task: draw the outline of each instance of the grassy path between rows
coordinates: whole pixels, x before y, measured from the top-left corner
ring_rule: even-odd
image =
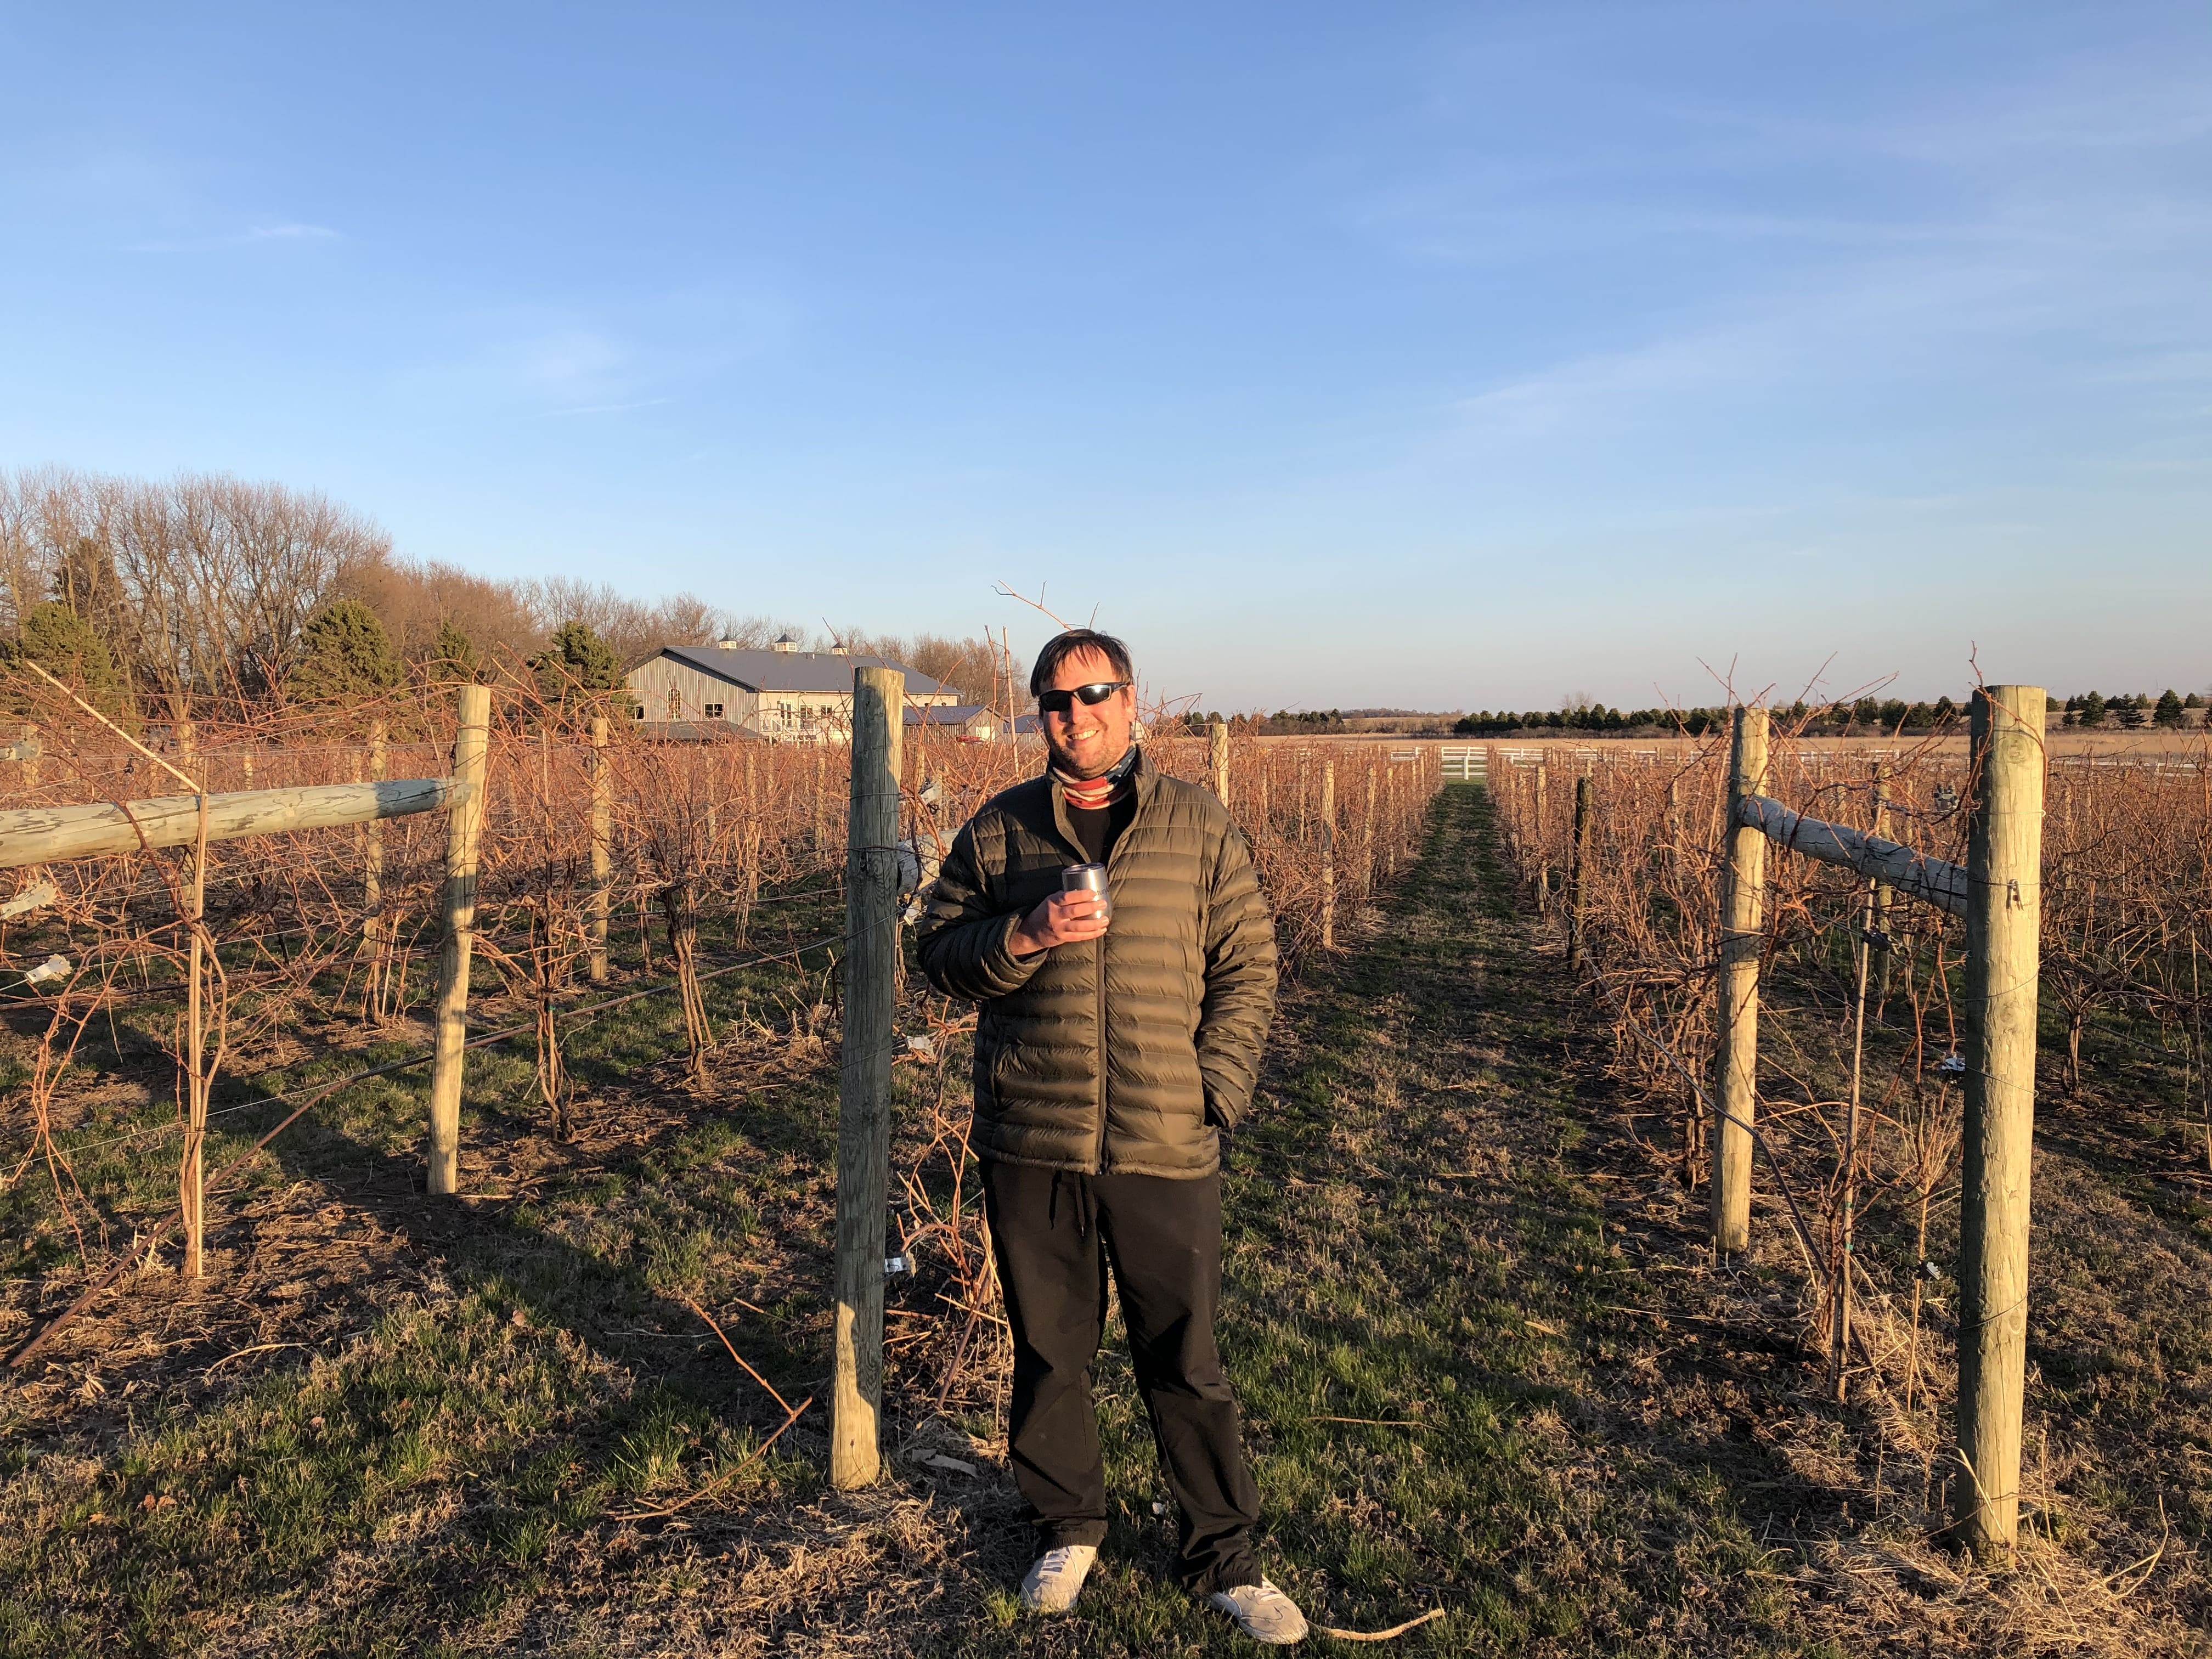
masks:
[[[1717,1449],[1613,1433],[1592,1366],[1635,1372],[1638,1343],[1610,1334],[1642,1286],[1607,1236],[1605,1201],[1574,1166],[1588,1112],[1576,1104],[1559,969],[1511,905],[1482,792],[1460,787],[1443,795],[1421,865],[1334,963],[1287,995],[1261,1103],[1229,1155],[1226,1354],[1242,1399],[1266,1508],[1263,1553],[1270,1572],[1323,1623],[1376,1631],[1439,1607],[1447,1615],[1379,1650],[1399,1653],[1821,1653],[1774,1589],[1773,1562],[1738,1515]],[[1121,1512],[1079,1619],[1058,1633],[1022,1625],[988,1647],[954,1640],[945,1652],[1207,1654],[1253,1650],[1162,1583],[1170,1533],[1150,1511],[1160,1482],[1124,1357],[1102,1366],[1111,1472]]]

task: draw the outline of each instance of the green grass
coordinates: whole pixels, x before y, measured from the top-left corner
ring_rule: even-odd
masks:
[[[275,1645],[285,1652],[418,1652],[424,1630],[466,1631],[539,1592],[549,1544],[688,1492],[746,1461],[778,1414],[720,1352],[698,1350],[698,1322],[681,1303],[790,1272],[787,1251],[748,1255],[771,1215],[817,1206],[834,1136],[836,1077],[817,1062],[763,1092],[735,1086],[717,1101],[676,1111],[644,1139],[594,1138],[593,1113],[620,1109],[635,1074],[682,1053],[681,1018],[673,997],[653,997],[578,1026],[566,1049],[584,1096],[582,1144],[562,1150],[541,1134],[528,1051],[498,1047],[471,1055],[463,1123],[471,1187],[514,1185],[495,1170],[529,1150],[532,1196],[507,1205],[434,1205],[421,1194],[422,1072],[353,1085],[289,1133],[215,1211],[209,1285],[185,1292],[184,1365],[132,1364],[130,1340],[162,1315],[161,1285],[141,1281],[72,1328],[46,1368],[4,1395],[8,1528],[0,1534],[0,1654],[197,1651],[224,1629],[264,1621],[349,1555],[374,1555],[380,1571],[335,1621],[310,1615]],[[296,1342],[255,1358],[255,1332],[225,1293],[256,1279],[258,1236],[297,1213],[336,1197],[374,1253],[374,1272],[319,1279],[332,1317],[277,1333]],[[118,1240],[174,1203],[174,1139],[81,1152],[86,1196]],[[770,1316],[744,1334],[748,1357],[781,1387],[810,1387],[819,1364],[819,1299],[810,1284],[780,1285]],[[823,986],[819,963],[733,973],[708,984],[709,1008],[723,1029]],[[817,1490],[813,1463],[779,1450],[726,1484],[724,1498],[788,1504]],[[75,1252],[46,1191],[24,1182],[9,1192],[8,1221],[38,1243],[17,1270]],[[263,1076],[269,1094],[416,1051],[412,1032]],[[286,1109],[269,1104],[228,1115],[210,1158],[217,1165]],[[58,1411],[52,1379],[93,1377],[124,1410]],[[112,1137],[148,1115],[106,1108],[69,1137],[79,1144]],[[316,1272],[329,1256],[316,1239],[259,1278]],[[88,1068],[114,1073],[132,1051],[128,1038],[87,1052]],[[223,1385],[262,1370],[246,1387],[210,1386],[209,1367],[240,1352]]]

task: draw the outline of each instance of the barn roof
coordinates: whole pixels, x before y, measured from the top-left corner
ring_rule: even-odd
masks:
[[[964,724],[980,715],[992,715],[992,711],[983,705],[958,704],[947,706],[908,706],[903,710],[902,723],[906,725],[936,725],[952,726]]]
[[[902,664],[872,656],[694,646],[669,646],[659,653],[745,690],[760,693],[784,691],[851,692],[854,665],[896,668],[903,674],[908,696],[955,696],[952,689]]]

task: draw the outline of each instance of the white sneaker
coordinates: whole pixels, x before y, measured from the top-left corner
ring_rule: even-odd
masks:
[[[1211,1593],[1205,1599],[1209,1605],[1231,1617],[1242,1632],[1261,1644],[1274,1645],[1292,1645],[1303,1640],[1310,1632],[1306,1620],[1291,1598],[1264,1577],[1259,1584]]]
[[[1028,1611],[1048,1613],[1065,1613],[1073,1606],[1097,1555],[1096,1545],[1068,1545],[1048,1549],[1034,1563],[1023,1581],[1020,1604]]]

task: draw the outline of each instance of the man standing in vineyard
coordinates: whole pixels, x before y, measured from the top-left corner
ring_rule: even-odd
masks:
[[[1260,1573],[1250,1544],[1259,1498],[1243,1452],[1237,1406],[1215,1346],[1222,1243],[1218,1131],[1248,1110],[1277,986],[1275,934],[1243,841],[1220,801],[1203,787],[1162,775],[1131,741],[1136,708],[1129,652],[1113,636],[1075,629],[1047,643],[1030,676],[1051,762],[1045,774],[995,796],[957,836],[917,932],[922,967],[940,992],[979,1003],[972,1134],[1015,1352],[1009,1453],[1042,1547],[1022,1586],[1024,1607],[1058,1613],[1072,1606],[1108,1529],[1105,1486],[1089,1371],[1103,1338],[1107,1271],[1118,1286],[1135,1374],[1180,1518],[1178,1578],[1261,1642],[1288,1645],[1307,1633],[1299,1609]],[[1084,863],[1106,866],[1109,890],[1062,892],[1063,869]]]

